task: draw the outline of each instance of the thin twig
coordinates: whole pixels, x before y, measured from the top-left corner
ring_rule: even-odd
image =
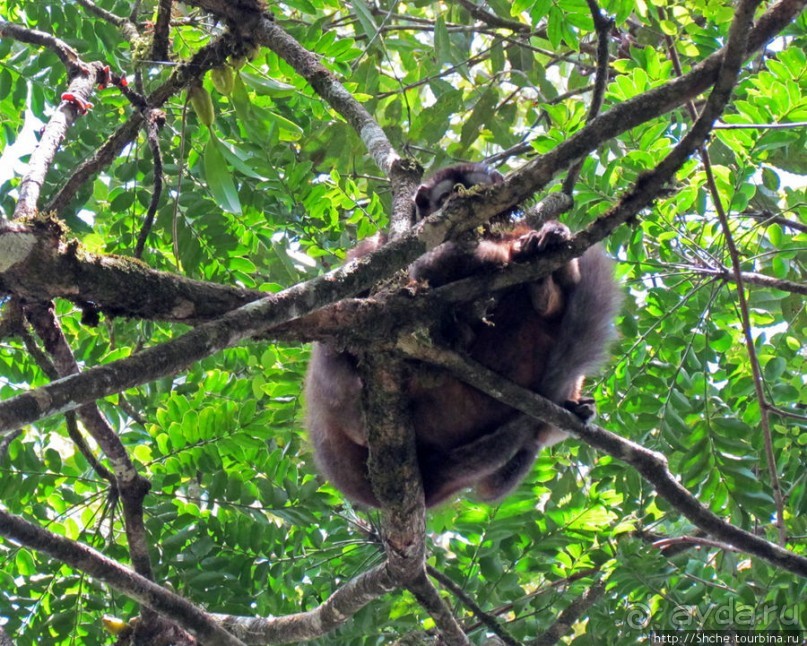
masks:
[[[807,127],[807,122],[773,123],[760,123],[756,124],[744,123],[732,124],[720,122],[715,124],[714,128],[716,129],[731,130],[744,129],[775,130],[800,129]]]
[[[473,17],[492,27],[506,29],[522,33],[528,33],[531,31],[530,26],[517,21],[503,19],[496,15],[476,5],[470,0],[458,0],[459,4],[465,8]]]
[[[741,269],[741,259],[728,222],[728,217],[722,202],[712,170],[710,158],[704,148],[702,156],[708,188],[712,195],[713,205],[722,229],[730,257],[742,323],[743,334],[751,368],[756,397],[760,406],[760,420],[771,487],[773,491],[776,508],[776,524],[779,535],[779,544],[783,546],[787,540],[786,528],[784,518],[784,499],[781,489],[773,446],[772,434],[770,426],[768,405],[765,393],[762,373],[753,337],[748,304],[745,294],[744,278]]]
[[[14,39],[18,41],[41,46],[53,51],[63,63],[71,76],[77,73],[83,66],[77,51],[63,41],[45,32],[24,27],[0,20],[0,37]]]
[[[708,189],[724,235],[731,260],[733,277],[735,283],[745,342],[751,366],[755,392],[760,408],[760,419],[763,435],[766,457],[777,513],[776,525],[779,533],[779,544],[783,546],[786,542],[786,533],[784,521],[784,502],[776,466],[768,414],[768,403],[765,396],[762,375],[751,332],[751,326],[744,286],[744,277],[741,268],[741,259],[728,223],[728,219],[714,175],[708,149],[702,145],[699,152],[703,164]],[[674,44],[670,36],[665,36],[667,46],[676,74],[680,77],[683,72]],[[687,105],[689,112],[693,119],[697,118],[697,110],[690,100]],[[664,10],[660,8],[661,17],[664,17]]]
[[[573,626],[594,604],[603,594],[605,590],[605,581],[597,581],[582,594],[564,609],[550,627],[542,634],[534,640],[530,642],[530,646],[551,646],[559,642],[562,637],[571,631]]]
[[[146,130],[147,140],[152,156],[154,167],[153,171],[154,177],[153,190],[151,198],[143,224],[139,233],[133,257],[141,259],[148,236],[151,230],[162,193],[164,182],[163,163],[158,136],[159,126],[163,118],[162,113],[157,110],[151,110],[146,115]]]
[[[82,163],[78,167],[47,204],[43,210],[61,212],[73,198],[86,181],[112,162],[134,139],[143,123],[144,116],[138,109],[99,148]],[[206,71],[225,61],[232,47],[233,35],[225,33],[200,49],[190,60],[176,67],[168,80],[147,96],[146,101],[149,107],[157,108],[161,106],[192,79],[201,77]]]
[[[126,39],[131,42],[137,39],[139,35],[136,25],[130,20],[117,15],[99,6],[90,0],[77,0],[77,2],[97,17],[119,28]]]
[[[729,544],[704,537],[694,536],[681,536],[666,538],[654,541],[652,545],[668,554],[669,548],[682,545],[693,546],[702,546],[715,548],[722,551],[737,552],[743,551],[734,546]]]
[[[766,402],[766,409],[772,413],[778,416],[784,417],[796,420],[804,423],[807,422],[807,415],[803,414],[799,414],[794,412],[785,410]]]
[[[157,11],[157,18],[154,26],[151,59],[155,61],[169,61],[170,22],[173,0],[159,0]]]
[[[468,646],[470,642],[450,609],[424,572],[421,576],[406,587],[417,599],[421,605],[431,616],[439,630],[444,644],[451,646]]]
[[[96,402],[89,402],[75,409],[87,431],[99,445],[114,466],[115,474],[113,486],[120,492],[124,510],[124,520],[131,558],[136,571],[146,578],[153,579],[153,572],[148,547],[147,534],[143,517],[143,500],[150,487],[150,483],[138,473],[119,437],[101,412]],[[25,309],[26,315],[51,357],[58,377],[63,377],[80,374],[79,366],[59,324],[52,307],[46,304],[28,304]],[[78,444],[80,451],[82,446],[89,452],[82,437],[77,432],[70,435]],[[88,457],[92,464],[95,458]]]
[[[243,642],[227,631],[209,614],[175,593],[169,591],[87,546],[48,531],[12,514],[0,506],[0,535],[33,549],[44,553],[121,591],[144,606],[149,607],[172,619],[201,639],[205,645],[230,646],[246,646]]]
[[[460,600],[463,604],[473,612],[474,616],[492,632],[498,636],[506,646],[519,646],[520,642],[517,640],[505,629],[494,615],[482,609],[471,596],[464,591],[461,586],[454,582],[450,577],[431,565],[427,564],[426,569],[428,575],[437,580],[441,585],[447,589]]]
[[[759,221],[761,225],[777,224],[783,227],[792,229],[803,233],[807,233],[807,224],[785,218],[785,217],[772,214],[768,211],[755,212],[746,211],[737,215],[753,218]]]
[[[587,0],[598,37],[596,72],[594,87],[585,123],[590,123],[599,114],[603,101],[609,74],[609,53],[608,46],[611,31],[615,24],[613,18],[606,18],[602,13],[595,0]],[[569,170],[562,186],[562,192],[571,196],[586,158],[580,158]]]
[[[745,272],[741,271],[740,276],[744,283],[756,285],[769,288],[807,296],[807,283],[801,283],[782,279],[778,279],[762,274],[755,272]],[[708,275],[718,277],[724,280],[736,283],[736,272],[727,268],[718,269],[696,265],[682,265],[681,269],[685,271],[703,275]]]

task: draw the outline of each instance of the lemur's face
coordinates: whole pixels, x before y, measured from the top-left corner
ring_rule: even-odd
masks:
[[[452,195],[463,189],[468,189],[474,186],[480,186],[489,185],[501,182],[503,178],[499,172],[491,169],[482,164],[463,164],[442,169],[418,187],[415,197],[415,202],[418,221],[439,210]]]

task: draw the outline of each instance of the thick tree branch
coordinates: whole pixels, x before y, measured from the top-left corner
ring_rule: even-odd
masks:
[[[98,149],[78,166],[73,173],[41,211],[48,212],[62,213],[84,183],[113,161],[135,138],[143,122],[143,118],[140,112],[135,112]]]
[[[264,297],[264,292],[193,280],[180,275],[158,271],[124,257],[101,256],[77,250],[53,237],[53,232],[44,227],[9,224],[0,228],[0,255],[12,266],[6,269],[0,262],[0,291],[14,294],[32,300],[68,299],[80,306],[91,302],[105,315],[195,324],[215,319],[236,308]],[[465,302],[496,290],[539,279],[581,252],[575,244],[574,249],[554,249],[525,263],[513,264],[499,271],[454,282],[440,288],[420,294],[414,301],[409,293],[383,292],[370,299],[340,302],[272,330],[268,336],[276,340],[310,341],[331,339],[343,329],[367,329],[370,336],[378,337],[373,332],[390,327],[387,321],[419,323],[432,317],[437,308],[453,303]],[[747,284],[807,295],[807,285],[751,272],[743,272],[743,280]],[[733,282],[733,274],[727,269],[681,264],[680,269]]]
[[[399,556],[405,561],[420,561],[425,553],[422,537],[425,526],[424,496],[418,470],[414,436],[402,396],[402,385],[405,381],[401,366],[392,356],[374,350],[359,358],[359,370],[364,383],[372,383],[375,387],[363,389],[363,404],[368,432],[368,444],[370,451],[368,470],[374,493],[381,504],[385,527],[390,530],[382,538],[389,557]],[[422,565],[422,561],[417,564],[413,574],[404,580],[409,580],[417,576]]]
[[[457,621],[425,574],[425,505],[417,458],[414,432],[410,422],[402,386],[406,381],[400,361],[385,353],[372,351],[361,357],[359,361],[360,374],[364,383],[373,383],[373,388],[363,388],[363,405],[369,450],[368,469],[373,490],[382,507],[381,533],[390,570],[399,586],[409,589],[434,620],[446,644],[464,646],[469,643]]]
[[[715,119],[721,114],[729,99],[747,50],[746,44],[753,11],[747,9],[747,3],[743,3],[737,11],[730,38],[719,60],[715,86],[709,97],[701,114],[690,130],[656,168],[642,176],[617,204],[569,242],[569,248],[580,252],[610,234],[616,227],[632,218],[658,195],[661,189],[673,179],[675,174],[689,157],[700,148],[708,136]],[[534,176],[541,177],[553,164],[546,159],[559,155],[561,150],[568,147],[572,149],[579,144],[572,143],[586,130],[592,128],[591,137],[597,137],[597,124],[608,121],[610,113],[606,113],[568,140],[540,159],[529,164],[521,171],[508,177],[505,183],[521,184]],[[491,196],[492,201],[503,191],[494,189]],[[651,91],[638,98],[643,99],[655,93]],[[656,96],[661,103],[665,101],[664,96]],[[675,85],[675,80],[667,86]]]
[[[201,325],[183,336],[125,359],[92,368],[79,375],[74,375],[0,403],[0,435],[47,416],[72,410],[83,404],[185,369],[197,361],[249,338],[255,337],[280,324],[305,315],[325,305],[367,289],[447,239],[476,226],[493,216],[496,212],[488,203],[486,190],[476,192],[462,200],[453,200],[449,207],[427,218],[398,238],[367,257],[353,261],[328,273],[241,307],[214,321]]]
[[[63,239],[64,231],[57,221],[41,219],[29,224],[16,223],[0,224],[0,291],[39,301],[64,298],[80,305],[92,302],[102,312],[111,317],[119,316],[189,323],[208,321],[249,302],[265,297],[263,292],[193,280],[180,275],[154,270],[144,264],[122,256],[103,256],[90,253]]]

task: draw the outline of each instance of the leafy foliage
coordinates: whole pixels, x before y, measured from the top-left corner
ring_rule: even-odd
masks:
[[[607,241],[627,293],[611,365],[591,382],[602,425],[667,456],[672,471],[710,509],[740,526],[776,540],[774,495],[760,425],[763,412],[744,340],[736,287],[721,271],[732,264],[715,208],[715,194],[726,209],[745,272],[804,285],[807,239],[807,127],[807,20],[803,14],[767,51],[750,62],[709,148],[717,195],[700,159],[690,159],[671,188],[631,226],[619,228]],[[100,401],[99,406],[152,486],[144,505],[156,579],[211,611],[243,615],[283,615],[317,606],[343,583],[384,558],[366,523],[376,516],[355,510],[316,474],[302,428],[302,385],[308,346],[263,341],[220,352],[186,371]],[[806,629],[806,582],[745,555],[711,547],[691,548],[667,557],[647,540],[693,534],[693,527],[634,471],[573,439],[541,454],[530,476],[514,494],[495,506],[464,498],[433,511],[428,518],[429,561],[522,641],[539,635],[598,578],[607,588],[569,638],[573,644],[627,643],[656,628]],[[334,113],[294,70],[270,50],[257,49],[236,69],[232,93],[222,95],[206,77],[216,121],[206,128],[178,93],[163,106],[168,119],[160,135],[166,187],[142,258],[150,267],[218,283],[276,292],[337,265],[354,242],[386,227],[391,206],[389,187],[351,126]],[[585,124],[595,63],[596,35],[588,5],[580,0],[492,0],[483,7],[488,18],[471,17],[468,3],[383,3],[294,0],[270,7],[280,25],[340,79],[377,120],[393,144],[434,169],[455,160],[500,157],[506,170],[553,149]],[[0,500],[8,510],[125,563],[130,559],[118,500],[68,438],[63,416],[31,425],[0,454]],[[774,459],[784,497],[788,547],[804,555],[807,530],[805,306],[803,293],[748,281],[748,316],[771,416]],[[12,542],[0,542],[0,623],[23,644],[111,644],[100,615],[136,616],[137,605],[84,574]],[[685,72],[723,45],[734,10],[731,2],[608,2],[601,7],[615,22],[604,111],[677,77],[672,51]],[[8,38],[0,41],[0,210],[11,218],[35,132],[49,119],[69,79],[53,52]],[[87,251],[131,256],[153,191],[154,162],[143,133],[58,214]],[[99,60],[154,89],[169,76],[172,66],[149,63],[146,25],[158,2],[141,2],[134,18],[144,41],[127,41],[121,30],[78,3],[51,4],[0,0],[1,18],[51,34],[70,44],[86,61]],[[684,105],[606,143],[583,163],[566,223],[578,230],[606,211],[631,184],[661,161],[692,123]],[[75,306],[59,300],[57,314],[80,366],[102,365],[179,335],[184,327],[157,321],[113,319],[88,327]],[[115,88],[98,93],[94,108],[70,130],[47,175],[41,205],[47,205],[80,163],[92,155],[132,111]],[[433,628],[432,619],[404,592],[375,601],[320,643],[383,643]],[[50,381],[20,337],[6,337],[0,347],[0,393],[5,399]],[[223,30],[210,16],[178,4],[170,39],[173,61],[186,60]],[[126,17],[136,2],[97,0],[96,6]],[[456,610],[468,626],[476,624],[472,612],[457,601]],[[488,633],[481,625],[469,635],[481,644]],[[733,608],[731,622],[713,609]],[[560,191],[562,175],[548,189]]]

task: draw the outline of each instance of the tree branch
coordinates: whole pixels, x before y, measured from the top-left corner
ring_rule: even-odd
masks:
[[[67,131],[80,116],[80,111],[70,100],[63,100],[56,109],[46,125],[38,144],[31,155],[26,172],[19,187],[19,198],[13,215],[15,219],[36,214],[41,190],[57,150],[66,136]],[[78,101],[87,102],[94,90],[100,63],[89,66],[80,64],[75,67],[77,71],[70,82],[64,96],[72,95]]]
[[[151,110],[145,115],[146,133],[148,145],[151,151],[154,167],[153,171],[154,179],[152,196],[140,231],[137,240],[133,256],[138,259],[142,258],[143,251],[154,221],[156,213],[162,193],[164,181],[163,172],[163,161],[159,143],[159,128],[164,119],[164,115],[155,110]],[[170,1],[168,5],[170,11]]]
[[[4,252],[0,258],[0,291],[11,292],[29,300],[44,301],[62,297],[79,305],[92,303],[110,317],[120,316],[143,319],[193,323],[212,320],[240,306],[267,296],[263,292],[193,280],[180,275],[154,270],[142,263],[120,256],[95,255],[64,240],[64,231],[56,220],[40,219],[32,223],[0,223],[0,249]]]
[[[22,308],[13,303],[10,307],[19,309],[19,319],[12,333],[20,337],[28,353],[36,364],[49,379],[54,380],[60,377],[59,372],[53,362],[39,347],[27,328],[23,319]],[[117,484],[114,474],[98,461],[79,430],[75,412],[66,413],[66,425],[69,436],[79,451],[89,463],[92,469],[112,487],[117,495]]]
[[[247,644],[277,644],[310,640],[324,635],[341,625],[362,608],[375,599],[398,588],[386,562],[373,568],[354,578],[334,592],[328,599],[315,609],[282,617],[262,618],[213,615],[221,625]]]
[[[432,566],[428,565],[426,567],[428,575],[437,580],[440,584],[454,595],[473,613],[477,620],[486,626],[492,632],[497,635],[502,642],[507,646],[520,646],[520,642],[510,635],[504,628],[494,615],[483,610],[470,595],[465,592],[460,585],[456,583],[447,575]]]
[[[165,61],[169,60],[169,50],[170,34],[169,36],[170,23],[173,0],[159,0],[157,10],[157,18],[154,27],[154,34],[151,55],[152,60],[159,61]]]
[[[119,156],[123,149],[133,141],[143,123],[143,113],[137,111],[107,139],[105,143],[81,164],[53,197],[43,210],[61,213],[67,206],[84,183]],[[193,79],[200,78],[207,71],[224,62],[236,43],[235,37],[231,33],[226,33],[202,48],[188,61],[176,67],[168,80],[149,95],[146,100],[149,107],[154,108],[163,106],[168,99],[187,85]]]
[[[142,576],[124,567],[89,547],[43,529],[9,513],[0,506],[0,534],[25,546],[45,553],[56,559],[109,585],[142,604],[175,621],[195,635],[207,646],[244,646],[244,642],[230,634],[209,614],[178,595],[163,588]]]
[[[473,17],[494,28],[506,29],[520,33],[527,34],[531,31],[530,26],[517,21],[503,19],[473,3],[472,0],[458,0],[458,4],[465,8]]]
[[[370,114],[318,60],[316,56],[304,48],[291,36],[275,23],[270,14],[265,13],[262,4],[254,0],[242,0],[236,3],[217,0],[190,0],[189,4],[200,7],[224,18],[233,30],[237,31],[243,39],[266,46],[286,62],[303,78],[307,81],[318,95],[322,98],[355,129],[378,166],[385,174],[389,174],[392,164],[401,157],[393,148],[384,131]]]
[[[744,272],[740,271],[740,276],[743,283],[756,285],[769,288],[798,294],[807,295],[807,283],[802,283],[776,278],[755,272]],[[686,265],[684,270],[697,274],[713,276],[727,282],[737,283],[737,274],[733,271],[729,269],[719,269],[701,266],[691,265]]]
[[[797,221],[788,219],[782,216],[775,215],[768,211],[756,212],[747,211],[739,214],[739,215],[756,219],[764,225],[773,224],[777,224],[783,227],[789,228],[803,233],[807,233],[807,224],[802,223]],[[802,127],[807,127],[807,122],[805,122]]]
[[[83,374],[70,376],[0,403],[0,435],[42,418],[73,409],[83,404],[185,369],[197,361],[249,338],[259,335],[280,324],[305,315],[325,305],[357,293],[388,277],[446,239],[477,226],[497,213],[487,198],[488,190],[478,191],[462,200],[452,200],[449,206],[423,220],[407,232],[374,253],[318,277],[245,305],[216,320],[201,325],[179,338],[145,350],[131,357],[88,369]]]
[[[425,512],[424,495],[418,465],[415,439],[402,390],[406,382],[400,361],[385,353],[374,350],[359,358],[360,375],[364,383],[373,383],[373,388],[363,388],[363,405],[369,450],[368,469],[373,492],[380,503],[382,516],[381,533],[389,567],[398,585],[409,589],[434,620],[445,643],[454,646],[465,646],[469,643],[459,624],[425,574]]]
[[[580,596],[562,611],[556,620],[542,635],[530,642],[530,646],[551,646],[559,642],[561,638],[569,632],[574,624],[590,609],[603,594],[605,590],[605,582],[597,581]]]
[[[139,35],[137,27],[132,21],[108,11],[104,8],[100,7],[91,0],[77,0],[78,4],[84,7],[88,12],[105,21],[117,27],[129,42],[135,41]]]
[[[807,558],[795,554],[753,534],[729,524],[705,507],[683,487],[669,470],[666,458],[660,454],[594,425],[586,425],[573,413],[531,391],[504,380],[496,373],[476,362],[440,348],[407,344],[402,348],[408,356],[444,368],[467,383],[515,409],[572,434],[592,446],[632,466],[655,487],[657,493],[697,526],[711,535],[788,571],[807,577]]]
[[[0,20],[0,37],[13,39],[18,41],[41,46],[53,51],[59,58],[67,69],[69,76],[78,75],[84,68],[84,64],[79,57],[78,52],[63,41],[47,33]]]
[[[598,37],[596,73],[594,87],[585,123],[590,123],[599,113],[602,106],[609,74],[609,51],[608,47],[611,31],[615,24],[613,18],[606,18],[602,13],[595,0],[588,0],[589,9],[591,13]],[[581,157],[570,169],[563,183],[562,192],[571,196],[585,160]]]
[[[254,38],[261,44],[267,46],[300,74],[325,101],[351,125],[361,138],[370,154],[380,169],[389,175],[392,164],[401,157],[395,150],[384,132],[372,116],[317,59],[313,54],[304,48],[293,38],[274,22],[263,20],[258,31],[254,32]]]
[[[446,603],[441,597],[437,590],[428,579],[424,571],[421,575],[407,586],[410,591],[427,611],[433,619],[441,635],[442,642],[449,646],[468,646],[470,643],[459,623]]]
[[[735,546],[703,537],[697,536],[686,536],[681,536],[664,538],[652,541],[652,545],[663,552],[668,555],[674,551],[672,548],[679,548],[682,546],[693,547],[703,546],[717,549],[723,551],[738,552],[742,551]]]
[[[123,503],[125,528],[132,560],[136,572],[149,579],[154,579],[148,548],[147,534],[143,517],[143,501],[150,487],[150,483],[138,473],[120,439],[103,416],[95,402],[90,402],[77,408],[77,413],[89,433],[96,441],[113,464],[116,487]],[[27,317],[53,359],[59,377],[80,374],[79,367],[63,333],[51,305],[39,304],[30,304],[25,307]]]

